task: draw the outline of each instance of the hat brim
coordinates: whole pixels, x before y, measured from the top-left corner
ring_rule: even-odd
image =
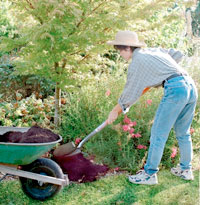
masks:
[[[114,45],[112,46],[117,45],[129,46],[138,47],[142,47],[146,46],[146,44],[142,42],[137,43],[133,43],[121,42],[112,41],[108,41],[107,44],[110,45]]]

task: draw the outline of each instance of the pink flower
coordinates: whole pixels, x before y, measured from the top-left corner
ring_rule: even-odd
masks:
[[[131,121],[127,116],[126,114],[123,121],[125,121],[123,122],[127,124],[131,123]]]
[[[149,99],[146,101],[148,105],[151,105],[152,104],[152,100],[150,99]]]
[[[78,145],[81,141],[83,139],[79,138],[76,138],[75,140],[75,144]]]
[[[110,96],[111,92],[110,90],[107,90],[105,94],[107,97]]]
[[[177,148],[175,147],[172,148],[171,158],[174,158],[176,156],[177,152]]]
[[[119,169],[121,168],[118,167],[114,168],[114,172],[115,170],[116,172],[120,170]]]
[[[138,133],[134,134],[135,139],[136,138],[138,138],[143,137]]]
[[[129,125],[130,127],[138,125],[137,124],[137,122],[135,120],[134,122],[130,122]]]
[[[137,147],[137,149],[146,149],[148,148],[144,145],[139,144]]]
[[[195,131],[195,129],[194,128],[190,128],[190,134],[192,135]]]
[[[130,128],[129,131],[130,135],[131,134],[133,133],[135,129],[134,128]]]
[[[125,132],[129,130],[131,128],[127,125],[123,125],[122,127]]]

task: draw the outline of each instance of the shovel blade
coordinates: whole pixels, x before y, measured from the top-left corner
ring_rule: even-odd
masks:
[[[56,157],[67,155],[75,151],[76,149],[76,147],[74,143],[73,142],[69,142],[69,143],[64,144],[60,146],[54,150],[53,155]]]

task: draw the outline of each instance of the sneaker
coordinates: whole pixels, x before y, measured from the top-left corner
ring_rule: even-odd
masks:
[[[144,170],[140,170],[136,175],[129,176],[129,180],[131,183],[138,184],[144,184],[151,185],[158,184],[157,174],[156,173],[152,175],[147,174]]]
[[[178,167],[171,168],[171,173],[176,176],[178,176],[185,180],[194,180],[194,178],[193,173],[191,169],[182,170],[180,167],[180,165],[176,166]]]

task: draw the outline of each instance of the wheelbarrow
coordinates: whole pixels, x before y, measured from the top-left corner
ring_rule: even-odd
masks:
[[[19,181],[20,181],[23,192],[31,198],[43,201],[52,197],[60,191],[62,187],[68,185],[69,181],[67,175],[64,175],[60,167],[57,163],[50,159],[45,158],[41,158],[41,156],[55,146],[59,142],[63,139],[60,135],[57,141],[46,143],[8,143],[0,142],[0,172],[5,174],[0,181],[7,175],[12,175],[19,176]],[[8,127],[0,127],[0,133],[1,135],[9,131],[26,132],[30,128]]]

